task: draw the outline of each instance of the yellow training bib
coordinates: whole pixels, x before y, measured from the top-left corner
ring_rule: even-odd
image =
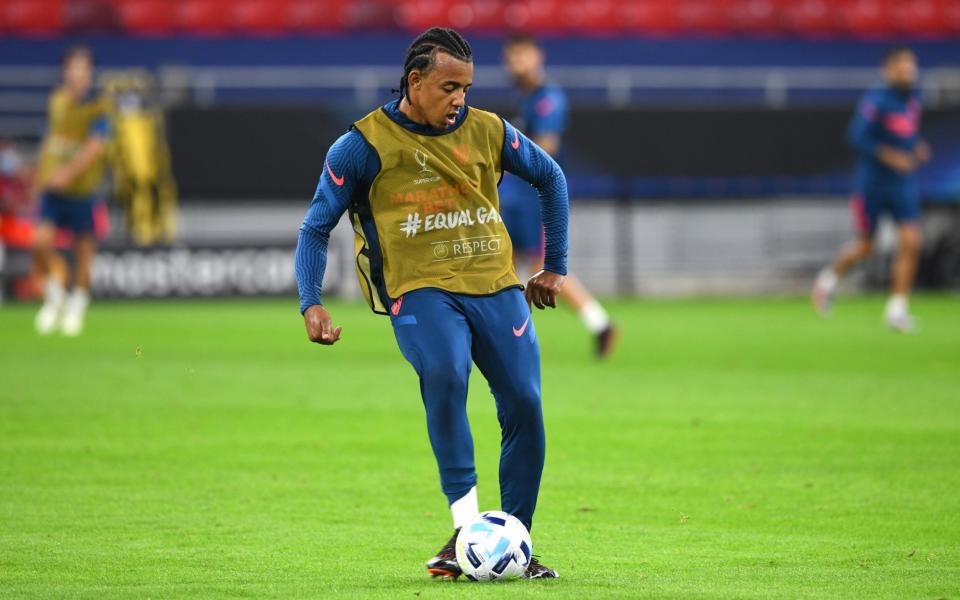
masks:
[[[513,266],[511,242],[499,213],[498,185],[502,175],[501,154],[504,141],[504,123],[496,114],[470,107],[457,129],[432,135],[416,133],[393,121],[382,108],[373,111],[354,125],[378,154],[382,168],[371,184],[368,196],[351,205],[351,219],[356,237],[358,275],[369,304],[375,312],[386,313],[386,304],[408,292],[429,287],[469,295],[486,295],[521,284]],[[373,244],[363,226],[363,217],[372,217],[378,244]],[[387,297],[377,292],[378,288],[384,289]]]
[[[51,95],[48,113],[48,130],[39,161],[38,174],[40,185],[44,186],[57,169],[69,163],[81,149],[89,137],[91,128],[98,119],[108,116],[109,101],[106,96],[83,102],[74,102],[64,90],[58,90]],[[65,197],[88,199],[104,181],[106,168],[106,158],[101,156],[73,181],[62,193]]]

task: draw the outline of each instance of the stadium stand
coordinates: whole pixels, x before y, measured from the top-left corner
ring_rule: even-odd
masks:
[[[878,39],[901,35],[913,37],[944,37],[960,33],[960,3],[948,0],[682,0],[667,2],[655,0],[596,0],[587,3],[571,0],[484,0],[469,2],[462,0],[367,0],[356,2],[340,0],[181,0],[172,11],[170,3],[157,0],[7,0],[0,9],[0,22],[6,35],[48,36],[66,32],[118,31],[131,36],[179,35],[200,37],[229,35],[264,36],[400,29],[418,31],[432,25],[445,25],[473,32],[501,33],[516,28],[544,35],[571,33],[582,35],[717,36],[790,37],[813,38],[838,36]]]

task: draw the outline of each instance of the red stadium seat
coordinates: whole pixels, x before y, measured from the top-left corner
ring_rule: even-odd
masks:
[[[677,28],[676,16],[669,3],[658,0],[632,0],[619,3],[619,17],[622,23],[624,30],[643,35],[668,35],[674,33]]]
[[[941,17],[948,32],[953,35],[960,35],[960,3],[956,2],[945,2],[941,10]]]
[[[723,0],[680,0],[673,3],[678,29],[682,32],[700,34],[719,34],[730,33],[732,24],[729,3]]]
[[[506,27],[504,13],[504,3],[500,0],[477,0],[470,3],[474,12],[473,19],[473,29],[493,31],[502,30]]]
[[[183,0],[176,4],[176,13],[178,29],[182,32],[194,35],[222,35],[228,33],[230,28],[230,7],[231,3],[227,0]]]
[[[456,29],[475,30],[500,31],[506,27],[504,14],[505,10],[503,3],[499,0],[459,0],[452,2],[443,3],[433,2],[420,4],[425,7],[429,6],[431,11],[424,10],[419,16],[419,21],[422,25],[421,30],[430,26],[430,11],[435,14],[435,22],[444,23]]]
[[[136,35],[162,35],[171,33],[175,29],[176,23],[175,14],[165,0],[116,0],[116,7],[121,25],[126,32]]]
[[[346,25],[346,9],[344,0],[291,0],[287,9],[287,26],[290,31],[300,33],[308,33],[333,32],[342,30]]]
[[[912,37],[933,36],[939,36],[948,32],[948,24],[944,18],[945,2],[938,0],[903,0],[894,4],[892,17],[895,29],[899,32]]]
[[[474,8],[474,3],[466,1],[449,3],[445,8],[445,12],[444,21],[454,28],[460,30],[468,30],[476,26],[476,12]]]
[[[615,32],[623,28],[617,8],[617,2],[613,0],[594,0],[586,3],[566,2],[564,18],[568,28],[577,30],[584,30],[599,34],[607,34]]]
[[[847,0],[839,5],[837,9],[840,17],[840,27],[847,33],[863,37],[883,37],[892,31],[893,25],[891,14],[892,3],[881,0]]]
[[[417,33],[434,26],[448,27],[453,25],[450,21],[451,3],[443,0],[405,0],[400,2],[394,7],[393,16],[394,22],[400,26]],[[458,11],[453,11],[460,20],[472,20],[472,15],[466,15]]]
[[[564,17],[563,3],[557,0],[530,0],[525,2],[513,2],[508,6],[506,15],[508,26],[514,29],[521,29],[536,33],[553,33],[563,31],[566,27],[566,21]]]
[[[392,27],[394,23],[394,8],[392,4],[378,0],[356,0],[346,3],[345,8],[346,27],[359,29],[370,28],[381,30],[385,30]]]
[[[784,0],[781,6],[781,17],[785,28],[792,33],[802,36],[815,36],[832,34],[838,32],[838,16],[828,0]]]
[[[7,0],[0,4],[0,23],[5,22],[5,29],[9,32],[16,35],[53,35],[62,31],[65,21],[65,0]]]
[[[774,0],[740,0],[730,6],[732,26],[736,32],[751,35],[771,35],[783,31],[783,25],[781,13],[781,6]]]
[[[284,33],[288,26],[289,0],[239,0],[231,6],[231,17],[232,27],[238,32],[243,34],[264,35],[278,35]]]
[[[65,29],[71,32],[117,32],[121,26],[117,10],[113,3],[109,0],[72,0],[66,5],[65,21],[64,25]]]

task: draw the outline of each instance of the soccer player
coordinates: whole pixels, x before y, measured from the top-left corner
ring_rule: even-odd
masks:
[[[37,184],[40,190],[40,219],[35,236],[35,256],[40,272],[46,279],[43,304],[35,319],[36,330],[41,334],[49,334],[59,327],[64,335],[72,336],[81,333],[89,300],[90,273],[95,251],[95,207],[96,195],[105,177],[105,154],[108,131],[108,101],[106,97],[92,94],[94,63],[92,52],[86,47],[72,47],[66,53],[63,60],[63,85],[52,93],[49,103],[47,133],[40,152]],[[64,228],[72,234],[75,262],[72,293],[67,293],[70,274],[66,261],[55,251],[56,228]]]
[[[518,125],[530,139],[556,159],[560,160],[562,137],[567,125],[567,102],[565,94],[559,86],[546,82],[544,71],[544,52],[536,39],[526,34],[517,34],[506,40],[503,49],[503,60],[506,71],[523,95]],[[543,266],[543,224],[536,190],[525,182],[506,175],[501,190],[502,215],[513,243],[515,265],[527,264],[534,273]],[[617,332],[604,308],[587,290],[577,278],[569,274],[560,295],[579,315],[584,326],[595,337],[595,353],[598,358],[605,358],[612,350]]]
[[[881,68],[886,83],[864,93],[849,125],[848,140],[857,152],[858,158],[855,174],[855,192],[850,203],[859,237],[847,245],[833,264],[820,271],[813,288],[812,301],[815,308],[821,315],[829,312],[838,281],[856,264],[872,254],[878,219],[887,213],[896,221],[899,243],[898,253],[893,263],[891,293],[885,308],[885,321],[894,331],[909,332],[913,330],[914,320],[908,309],[908,297],[916,271],[921,244],[920,201],[916,177],[917,168],[931,158],[930,146],[919,136],[921,104],[919,95],[915,88],[918,70],[916,54],[907,47],[899,46],[887,51]]]
[[[565,176],[550,156],[499,116],[465,105],[474,74],[471,46],[454,30],[432,27],[414,40],[406,52],[399,97],[360,119],[329,148],[315,195],[301,228],[295,259],[301,311],[310,341],[330,345],[340,340],[341,332],[320,300],[329,233],[347,209],[356,240],[356,267],[364,296],[374,313],[388,314],[400,349],[418,374],[430,441],[438,464],[441,485],[451,509],[455,534],[426,565],[433,576],[456,577],[461,573],[453,551],[457,530],[479,514],[473,444],[466,412],[467,386],[473,362],[485,376],[495,399],[502,435],[499,479],[502,509],[531,527],[546,450],[541,405],[540,352],[529,305],[553,308],[566,273],[568,202]],[[504,170],[517,174],[538,188],[544,213],[545,265],[523,287],[512,262],[511,240],[499,214],[498,183]],[[554,578],[557,573],[534,558],[525,574],[527,578]]]

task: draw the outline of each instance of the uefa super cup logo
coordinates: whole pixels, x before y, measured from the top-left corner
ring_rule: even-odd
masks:
[[[426,167],[428,155],[418,149],[414,149],[414,157],[417,164],[421,167],[420,174],[422,176],[427,173],[432,173],[433,171]]]
[[[416,147],[414,150],[414,158],[420,169],[418,178],[413,181],[417,184],[440,181],[439,178],[433,170],[427,167],[427,162],[430,156]]]

